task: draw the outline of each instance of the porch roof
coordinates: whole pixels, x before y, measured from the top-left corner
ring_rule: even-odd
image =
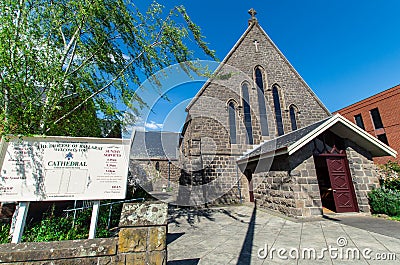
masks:
[[[274,139],[265,142],[256,147],[239,158],[237,162],[240,164],[249,162],[249,160],[254,160],[264,156],[274,156],[284,154],[291,155],[300,149],[319,135],[328,130],[334,133],[344,139],[348,139],[352,141],[370,152],[373,157],[386,156],[391,156],[396,157],[397,153],[396,151],[368,133],[339,114],[332,115],[333,116],[292,132],[278,137]]]

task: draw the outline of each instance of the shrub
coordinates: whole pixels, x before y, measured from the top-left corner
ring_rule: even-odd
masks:
[[[400,165],[396,162],[388,161],[387,163],[383,165],[384,167],[385,168],[389,170],[393,171],[397,173],[400,173]]]
[[[372,191],[368,194],[369,198],[369,202],[371,207],[371,212],[378,214],[385,214],[391,216],[400,216],[400,192],[389,189],[383,188],[379,188]]]
[[[400,191],[400,177],[396,177],[398,178],[393,178],[387,179],[384,181],[383,186],[388,189],[390,189],[396,191]]]
[[[385,176],[380,181],[381,186],[387,189],[395,190],[396,191],[400,191],[400,165],[396,162],[392,162],[390,161],[385,164],[381,166],[381,167],[384,172]]]

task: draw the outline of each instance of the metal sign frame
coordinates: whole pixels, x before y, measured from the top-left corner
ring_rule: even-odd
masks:
[[[108,138],[39,136],[35,137],[26,137],[9,136],[2,138],[0,148],[0,201],[19,201],[15,215],[16,219],[13,230],[12,243],[20,243],[29,207],[30,201],[84,200],[94,200],[89,234],[89,238],[95,237],[100,201],[104,199],[125,199],[131,142],[131,140]],[[81,193],[76,196],[78,187]],[[80,180],[84,182],[83,189]],[[69,190],[63,186],[68,185]],[[69,183],[74,178],[75,182]],[[91,189],[92,193],[88,194]]]

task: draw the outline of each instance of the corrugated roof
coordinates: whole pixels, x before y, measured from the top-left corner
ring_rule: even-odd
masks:
[[[132,145],[130,156],[131,159],[159,159],[178,160],[178,150],[180,135],[180,133],[172,132],[160,132],[152,131],[148,132],[140,131],[136,131],[133,136]]]

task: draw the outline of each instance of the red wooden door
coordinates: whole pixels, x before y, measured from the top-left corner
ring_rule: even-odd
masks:
[[[347,212],[358,212],[358,206],[354,191],[353,183],[352,182],[347,160],[345,156],[330,156],[326,158],[333,194],[336,208],[336,212],[340,213]]]

